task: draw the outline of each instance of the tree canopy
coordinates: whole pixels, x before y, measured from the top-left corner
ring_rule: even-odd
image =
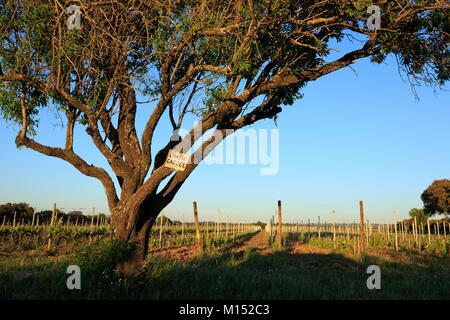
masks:
[[[440,180],[436,180],[422,193],[421,198],[424,204],[424,212],[430,215],[439,214],[446,214],[450,213],[450,180],[446,179],[442,179]]]

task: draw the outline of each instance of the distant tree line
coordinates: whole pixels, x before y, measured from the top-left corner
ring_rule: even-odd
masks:
[[[50,224],[53,212],[52,210],[45,210],[37,211],[27,203],[8,203],[0,205],[0,225],[5,221],[5,224],[13,224],[15,218],[16,224],[31,225],[33,221],[33,215],[34,217],[34,224],[39,223],[41,225],[46,224]],[[92,215],[84,215],[82,211],[76,210],[65,213],[57,208],[57,219],[62,221],[64,223],[70,222],[70,224],[86,225],[91,223],[92,219]],[[110,217],[103,214],[97,214],[94,218],[94,223],[97,223],[98,219],[103,222],[109,222]]]

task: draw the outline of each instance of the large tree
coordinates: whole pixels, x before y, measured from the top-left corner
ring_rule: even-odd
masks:
[[[0,52],[0,101],[3,117],[21,125],[15,144],[68,162],[85,175],[99,179],[105,190],[117,239],[135,242],[135,252],[120,266],[123,273],[132,272],[144,262],[150,229],[161,210],[171,202],[180,188],[199,163],[221,140],[232,132],[261,120],[274,117],[301,96],[300,89],[309,82],[353,64],[356,60],[369,57],[374,62],[381,63],[388,54],[395,55],[402,71],[415,83],[421,82],[442,84],[449,79],[449,3],[445,0],[440,1],[292,0],[221,0],[123,1],[1,0],[0,5],[0,34],[2,41]],[[59,147],[45,145],[37,141],[35,136],[40,108],[50,108],[65,118],[66,133],[65,146]],[[103,168],[89,164],[76,153],[73,139],[75,126],[83,127],[95,146],[107,160],[113,175]],[[169,150],[175,148],[192,154],[191,161],[184,171],[176,171],[164,165]],[[172,126],[173,134],[167,136],[167,144],[155,154],[150,153],[156,127],[165,118]],[[330,59],[330,43],[353,40],[361,47],[343,53],[339,59]],[[142,133],[138,135],[135,124],[137,111],[141,108],[152,109]],[[182,138],[177,133],[188,113],[199,118],[197,124]],[[374,23],[369,5],[377,5],[381,10],[381,28],[367,28]],[[76,8],[66,9],[73,4],[80,6],[81,20],[80,29],[76,25]],[[207,139],[200,140],[206,131],[218,133]],[[192,146],[199,141],[201,145],[194,150]],[[153,102],[140,104],[139,100]]]
[[[443,214],[447,217],[448,213],[450,213],[450,180],[446,179],[442,179],[440,180],[436,180],[422,193],[421,198],[424,204],[424,210],[426,214],[430,215],[439,214]]]

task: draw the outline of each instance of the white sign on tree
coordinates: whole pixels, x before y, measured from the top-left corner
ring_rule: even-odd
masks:
[[[189,155],[184,153],[178,152],[171,150],[170,149],[164,165],[169,168],[176,169],[174,170],[180,171],[184,171],[186,167],[187,164],[189,163],[190,157]]]

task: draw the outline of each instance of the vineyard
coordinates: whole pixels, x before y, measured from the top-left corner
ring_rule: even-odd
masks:
[[[448,234],[449,226],[445,228],[439,221],[434,221],[429,223],[430,231],[422,225],[418,227],[409,228],[405,223],[399,223],[396,230],[395,225],[381,224],[373,225],[367,222],[362,245],[360,231],[356,224],[336,224],[323,225],[315,224],[311,225],[297,224],[283,224],[282,228],[283,232],[283,246],[287,246],[289,243],[294,242],[306,243],[320,247],[352,252],[354,255],[361,254],[362,247],[369,248],[377,248],[396,251],[405,250],[435,254],[441,256],[446,256],[450,254],[450,237]],[[271,241],[275,246],[277,233],[275,229],[271,236]]]
[[[0,294],[21,297],[156,298],[248,298],[256,297],[263,298],[396,298],[405,297],[405,287],[409,288],[406,297],[433,298],[449,297],[450,270],[449,265],[450,241],[448,220],[420,221],[410,219],[383,224],[374,224],[365,219],[362,203],[359,223],[338,223],[334,212],[329,222],[321,222],[320,216],[316,221],[282,222],[281,201],[278,205],[277,222],[274,217],[267,223],[234,223],[228,221],[201,219],[194,203],[194,221],[172,221],[164,215],[159,216],[151,230],[144,288],[133,280],[128,284],[124,283],[112,269],[122,250],[114,241],[114,234],[109,219],[99,216],[86,216],[78,221],[59,215],[55,209],[49,220],[38,224],[37,219],[24,220],[6,219],[0,229],[0,271],[0,280],[5,285]],[[70,264],[79,264],[89,274],[84,280],[89,290],[70,293],[57,283],[65,282],[65,268]],[[366,289],[365,276],[367,266],[376,264],[383,270],[383,291],[373,292]],[[32,281],[31,291],[25,290],[24,281]],[[409,275],[414,275],[414,281],[410,282]],[[141,289],[130,292],[136,286]]]
[[[49,241],[51,242],[50,251],[57,251],[69,245],[72,246],[99,240],[113,235],[111,227],[107,225],[92,228],[88,227],[72,226],[64,227],[59,224],[55,227],[43,226],[4,226],[0,227],[0,242],[4,248],[9,248],[9,250],[34,250],[40,247],[47,247]],[[149,244],[149,250],[152,252],[185,245],[190,245],[196,243],[195,236],[196,232],[193,224],[187,224],[182,227],[178,226],[170,226],[156,227],[152,229]],[[210,230],[205,226],[201,228],[203,243],[204,247],[213,249],[223,247],[231,244],[255,232],[256,228],[235,224],[233,228],[229,228],[223,227],[220,233]]]
[[[67,247],[75,247],[109,237],[113,237],[113,230],[108,219],[104,219],[99,215],[85,216],[82,223],[62,217],[58,218],[58,214],[55,206],[50,221],[40,224],[39,219],[33,215],[32,219],[28,224],[23,221],[17,224],[15,215],[11,222],[3,218],[3,223],[0,227],[0,242],[2,246],[10,251],[19,250],[35,250],[41,248],[45,249],[49,252],[56,254]],[[242,223],[204,222],[198,224],[199,240],[197,236],[196,223],[179,222],[175,224],[165,217],[161,215],[151,232],[149,242],[149,252],[156,252],[188,245],[198,244],[202,251],[224,248],[255,233],[259,228],[254,225]]]
[[[413,219],[396,222],[392,224],[372,224],[368,221],[363,221],[359,224],[336,223],[336,218],[334,214],[332,223],[320,223],[320,216],[316,223],[307,222],[287,223],[277,223],[274,218],[264,227],[268,233],[268,241],[275,247],[280,247],[280,239],[278,235],[281,229],[281,247],[287,247],[292,243],[306,243],[320,247],[353,252],[354,255],[360,255],[365,248],[379,248],[398,251],[407,250],[430,253],[442,256],[450,255],[450,223],[446,220],[429,220],[425,223],[419,223]],[[109,219],[97,215],[85,216],[82,223],[69,218],[59,217],[55,206],[52,215],[47,223],[40,224],[33,214],[32,220],[25,224],[23,220],[17,224],[15,215],[9,222],[4,216],[3,223],[0,227],[0,243],[11,250],[32,250],[42,247],[46,247],[48,251],[57,251],[69,245],[74,246],[113,236],[113,231]],[[198,245],[201,251],[226,247],[257,232],[261,227],[254,224],[213,221],[198,222],[198,226],[193,222],[173,222],[164,216],[160,216],[151,231],[149,243],[149,252],[156,252],[187,245]]]

